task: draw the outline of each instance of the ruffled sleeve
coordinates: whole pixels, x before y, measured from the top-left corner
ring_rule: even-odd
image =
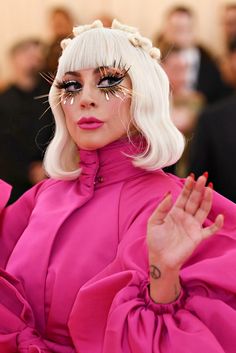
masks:
[[[17,240],[21,235],[28,223],[29,218],[33,209],[37,193],[44,183],[40,183],[24,194],[20,199],[10,206],[5,207],[9,198],[11,190],[11,186],[0,180],[0,192],[1,196],[0,201],[0,265],[0,353],[50,353],[50,351],[35,329],[34,322],[34,317],[31,309],[25,298],[24,291],[19,281],[9,274],[4,271],[5,264]]]
[[[135,225],[125,234],[120,244],[116,258],[110,266],[79,290],[69,321],[69,328],[75,346],[80,353],[148,353],[197,353],[201,352],[216,353],[235,353],[236,341],[236,291],[235,270],[236,248],[236,206],[216,193],[214,199],[217,205],[212,211],[206,224],[212,223],[217,213],[223,210],[226,217],[224,229],[218,234],[203,242],[184,266],[181,271],[182,293],[175,302],[168,304],[155,304],[148,295],[147,254],[145,236],[137,237],[138,229],[144,229],[144,222],[139,223],[136,218]]]
[[[0,334],[0,352],[9,353],[49,353],[51,352],[44,343],[37,332],[34,327],[34,319],[32,311],[24,296],[23,290],[19,282],[13,277],[2,270],[0,270],[0,315],[1,321]]]
[[[27,226],[31,215],[34,208],[37,196],[51,181],[49,180],[45,180],[41,182],[34,186],[24,194],[14,203],[6,207],[5,207],[9,198],[12,187],[0,179],[0,250],[0,268],[4,268],[11,253],[17,241]]]
[[[12,187],[4,181],[0,180],[0,213],[3,210],[7,203],[9,199]]]

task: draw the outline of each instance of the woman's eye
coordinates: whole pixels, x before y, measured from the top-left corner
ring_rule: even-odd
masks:
[[[82,85],[77,81],[64,81],[63,83],[63,87],[62,87],[65,91],[66,92],[78,92],[82,89]]]
[[[100,80],[97,86],[99,88],[110,87],[115,86],[121,83],[124,77],[123,76],[121,77],[112,76],[108,76],[106,77],[105,77],[101,79]]]

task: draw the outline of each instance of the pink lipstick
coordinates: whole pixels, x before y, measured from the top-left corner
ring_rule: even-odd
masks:
[[[103,125],[104,123],[104,122],[94,117],[84,117],[80,118],[78,122],[77,121],[78,126],[82,129],[88,130],[97,129]]]

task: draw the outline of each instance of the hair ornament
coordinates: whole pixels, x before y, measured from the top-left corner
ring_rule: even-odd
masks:
[[[73,28],[73,32],[74,36],[77,36],[82,33],[91,29],[97,28],[101,28],[103,27],[103,23],[99,20],[95,20],[92,24],[88,25],[81,25]]]
[[[154,59],[158,61],[161,59],[161,52],[159,48],[153,47],[152,47],[149,52],[150,56]]]
[[[137,28],[125,25],[119,22],[118,20],[114,19],[111,26],[112,29],[116,29],[124,31],[130,33],[138,33],[138,32]]]
[[[128,36],[129,41],[136,47],[138,47],[142,48],[146,51],[149,52],[152,47],[152,44],[150,40],[149,39],[142,36],[137,32],[138,33],[136,33],[129,35]]]
[[[71,41],[71,39],[69,38],[65,38],[67,39],[63,39],[60,44],[60,45],[63,51]]]
[[[121,30],[127,32],[127,36],[131,44],[135,47],[139,47],[146,51],[152,58],[159,61],[161,57],[161,53],[159,49],[155,47],[152,46],[152,42],[148,38],[141,36],[137,29],[137,28],[121,24],[120,22],[115,19],[114,19],[111,27],[112,29],[116,29]]]

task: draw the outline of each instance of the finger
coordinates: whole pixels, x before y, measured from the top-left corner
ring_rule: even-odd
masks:
[[[199,207],[195,214],[195,217],[197,221],[201,224],[204,222],[210,211],[212,204],[212,191],[211,187],[206,187],[204,193],[203,198]]]
[[[165,218],[172,207],[172,197],[171,193],[167,193],[164,198],[159,204],[157,207],[154,211],[149,219],[149,224],[153,224],[158,225],[163,223]]]
[[[203,233],[203,239],[209,238],[210,236],[214,234],[222,228],[224,223],[224,216],[221,214],[219,214],[216,218],[214,223],[211,226],[204,228]]]
[[[181,192],[176,201],[175,206],[182,209],[185,209],[185,206],[192,191],[195,183],[194,179],[192,175],[191,175],[187,177],[183,188]]]
[[[201,204],[203,198],[204,192],[205,187],[207,179],[205,175],[203,175],[198,178],[188,199],[185,206],[185,211],[192,215],[195,215]]]

